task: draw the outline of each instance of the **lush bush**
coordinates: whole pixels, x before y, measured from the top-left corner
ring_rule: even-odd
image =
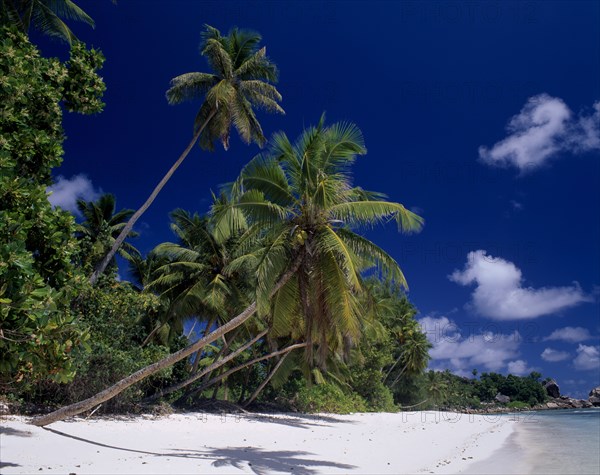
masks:
[[[89,351],[80,357],[75,364],[76,373],[73,380],[67,384],[59,384],[43,381],[31,387],[21,395],[24,402],[36,404],[69,404],[91,396],[141,368],[159,360],[185,345],[184,339],[178,340],[170,348],[156,344],[141,345],[147,332],[142,323],[145,318],[152,318],[160,309],[160,301],[155,295],[135,291],[128,283],[111,282],[107,278],[92,289],[88,284],[77,301],[76,307],[80,315],[80,320],[90,334]],[[117,411],[128,410],[143,397],[183,376],[187,362],[183,361],[176,365],[166,369],[130,388],[109,401],[102,407],[103,411]]]
[[[346,393],[336,385],[329,383],[324,383],[303,387],[299,390],[295,399],[291,402],[298,411],[306,413],[334,413],[345,414],[355,412],[367,412],[367,405],[363,398],[354,393]]]
[[[350,366],[351,376],[351,383],[352,390],[364,400],[367,406],[367,411],[382,412],[396,412],[399,408],[395,405],[393,395],[389,387],[384,384],[382,369],[391,358],[389,354],[385,352],[383,348],[373,344],[372,346],[363,348],[361,362]]]
[[[44,59],[25,36],[12,29],[0,28],[0,392],[48,378],[58,382],[70,381],[75,373],[74,363],[79,359],[87,337],[70,306],[85,278],[73,264],[78,248],[73,236],[74,220],[70,214],[52,207],[47,198],[46,188],[52,184],[51,170],[61,164],[63,136],[61,102],[70,110],[85,113],[99,112],[103,105],[100,99],[104,90],[104,84],[96,72],[103,62],[102,54],[79,45],[73,49],[66,65],[55,59]]]

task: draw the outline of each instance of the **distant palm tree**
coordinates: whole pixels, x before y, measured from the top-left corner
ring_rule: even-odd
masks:
[[[239,272],[227,273],[225,269],[231,259],[235,238],[221,239],[207,218],[178,209],[171,213],[171,228],[178,238],[178,242],[168,242],[160,244],[151,253],[163,263],[153,273],[146,289],[159,293],[170,302],[166,320],[162,324],[168,324],[172,332],[181,332],[184,319],[192,317],[200,319],[205,324],[205,333],[209,332],[215,324],[219,324],[237,311],[248,305],[249,301],[245,275]]]
[[[427,374],[427,391],[430,396],[430,400],[432,400],[435,405],[442,403],[446,398],[449,390],[448,385],[444,380],[442,373],[430,370]]]
[[[91,284],[95,282],[139,218],[148,208],[176,170],[187,156],[199,138],[201,148],[213,150],[215,140],[220,140],[227,151],[229,144],[230,129],[234,126],[244,143],[256,142],[260,147],[266,142],[261,127],[254,113],[253,106],[272,112],[285,113],[278,103],[283,98],[271,83],[276,83],[278,74],[276,66],[267,58],[265,46],[259,49],[261,37],[259,33],[233,28],[226,37],[213,27],[205,25],[201,54],[206,58],[214,73],[193,72],[174,77],[166,94],[169,104],[178,104],[188,100],[204,99],[194,122],[194,134],[190,143],[152,192],[146,201],[133,215],[114,244],[109,254],[90,278]]]
[[[425,335],[421,330],[418,323],[414,322],[414,325],[405,327],[404,331],[405,335],[403,339],[401,348],[402,352],[396,363],[402,363],[402,370],[397,374],[390,387],[394,386],[399,382],[402,375],[406,373],[413,374],[418,373],[426,369],[430,358],[429,354],[429,350],[432,346],[427,339]]]
[[[94,20],[71,0],[0,0],[0,25],[8,24],[16,26],[22,32],[27,35],[32,25],[43,34],[58,38],[70,44],[78,39],[62,19],[66,19],[84,22],[94,28]]]
[[[124,209],[116,212],[116,200],[113,194],[104,194],[96,201],[77,200],[78,209],[84,218],[83,222],[77,226],[77,237],[86,242],[88,248],[84,257],[84,262],[95,268],[105,257],[114,243],[116,238],[125,226],[125,222],[134,212],[130,209]],[[129,260],[139,253],[135,247],[126,241],[118,252],[121,256]],[[139,234],[130,231],[127,237],[132,238]],[[114,265],[114,256],[110,263]]]

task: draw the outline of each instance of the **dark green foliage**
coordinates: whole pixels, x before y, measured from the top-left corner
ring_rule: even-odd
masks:
[[[102,97],[106,87],[101,77],[95,72],[102,68],[104,61],[104,57],[100,51],[95,49],[87,49],[84,43],[80,42],[76,42],[72,44],[70,52],[70,59],[66,62],[67,72],[67,77],[63,85],[63,103],[66,109],[71,112],[76,112],[84,114],[93,114],[101,112],[104,106],[102,101]]]
[[[12,27],[27,35],[32,26],[42,33],[67,42],[71,44],[77,38],[62,19],[81,21],[93,27],[95,22],[78,6],[71,0],[0,0],[0,27],[7,25]]]
[[[485,404],[498,404],[495,400],[495,396],[499,393],[511,397],[511,402],[508,407],[520,407],[524,404],[528,407],[543,403],[547,400],[546,392],[539,380],[541,376],[538,372],[528,376],[522,377],[510,374],[506,376],[498,373],[482,373],[479,380],[466,378],[454,375],[447,370],[443,372],[436,372],[430,371],[425,379],[421,381],[421,385],[427,393],[430,401],[436,405],[454,408],[463,408],[467,407],[478,408]],[[435,387],[438,389],[437,394],[431,389]],[[437,386],[431,384],[433,380],[437,381]]]
[[[80,242],[80,264],[86,274],[90,273],[108,253],[120,231],[134,211],[129,209],[124,209],[116,212],[116,198],[111,194],[104,194],[96,202],[88,202],[78,199],[77,206],[85,220],[78,225],[76,235]],[[133,256],[138,256],[139,252],[129,242],[124,242],[119,251],[120,256],[132,261]],[[111,274],[115,274],[117,269],[115,259],[110,263]],[[137,232],[131,232],[128,237],[137,237]]]
[[[355,412],[363,412],[367,411],[367,404],[362,397],[355,393],[342,391],[338,386],[330,383],[317,384],[319,385],[305,386],[300,388],[295,399],[292,403],[298,411],[308,413],[315,413],[319,412],[332,413],[339,413],[343,414]]]
[[[78,300],[77,309],[80,315],[80,323],[90,333],[89,351],[81,356],[75,364],[76,375],[71,383],[60,385],[44,382],[37,385],[21,397],[24,401],[37,404],[50,401],[54,404],[68,404],[89,397],[125,376],[164,357],[173,350],[181,348],[184,342],[176,341],[172,348],[152,344],[142,347],[141,343],[147,334],[142,321],[146,318],[150,318],[161,310],[158,297],[150,294],[139,293],[126,283],[111,282],[106,279],[92,289],[88,284]],[[177,365],[147,379],[141,384],[127,390],[103,406],[104,411],[119,411],[132,408],[132,405],[157,387],[169,384],[173,375],[181,377],[185,366],[185,362]]]
[[[82,285],[83,277],[73,265],[79,247],[73,236],[74,221],[71,215],[61,210],[52,208],[47,198],[46,189],[51,183],[51,170],[61,163],[63,134],[61,104],[65,89],[71,89],[71,108],[80,112],[98,112],[102,105],[98,100],[104,88],[93,68],[82,68],[89,75],[89,82],[78,76],[72,78],[67,67],[55,59],[44,59],[22,34],[3,27],[0,31],[0,389],[48,378],[57,381],[67,381],[74,376],[74,363],[88,334],[78,324],[70,304]],[[94,53],[94,67],[101,64],[100,57]],[[75,49],[73,58],[80,58],[81,49]],[[86,91],[77,91],[78,84],[84,85]],[[88,101],[84,99],[87,93],[94,97]],[[90,84],[94,84],[94,91],[89,91]]]

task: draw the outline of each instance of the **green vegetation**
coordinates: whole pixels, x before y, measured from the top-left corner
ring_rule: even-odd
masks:
[[[3,27],[0,55],[0,395],[9,395],[34,411],[38,406],[63,407],[36,422],[41,425],[102,406],[101,411],[137,410],[143,404],[161,400],[192,407],[209,399],[221,399],[242,405],[269,404],[307,412],[396,411],[400,406],[439,407],[477,407],[493,400],[498,391],[510,397],[513,404],[542,402],[545,396],[536,373],[527,378],[483,373],[478,381],[460,378],[449,373],[426,372],[431,346],[415,319],[417,311],[402,292],[408,285],[400,267],[388,253],[361,234],[365,228],[393,221],[401,232],[419,232],[424,220],[400,204],[353,184],[352,164],[367,152],[361,131],[353,123],[326,124],[324,116],[292,141],[282,132],[273,135],[265,152],[248,161],[235,181],[223,187],[205,214],[178,209],[171,213],[174,242],[160,243],[144,257],[124,238],[135,238],[131,228],[196,142],[209,151],[217,139],[227,148],[232,126],[245,142],[267,143],[252,107],[281,112],[279,94],[273,85],[278,71],[260,46],[259,34],[234,29],[226,36],[207,26],[201,50],[215,73],[188,73],[174,79],[167,95],[170,104],[203,96],[190,145],[140,210],[117,210],[115,197],[107,193],[94,202],[79,201],[80,219],[48,203],[47,190],[63,154],[62,109],[88,114],[101,112],[104,85],[97,73],[104,60],[100,53],[73,41],[68,62],[43,58],[19,29]],[[135,283],[119,282],[115,251],[128,260]],[[31,3],[41,9],[45,2]]]
[[[63,135],[61,103],[70,111],[94,114],[102,109],[101,97],[105,87],[96,73],[103,60],[101,54],[78,45],[71,50],[71,58],[65,65],[54,59],[42,58],[24,35],[12,29],[2,28],[0,50],[0,316],[0,389],[5,391],[16,383],[27,384],[45,378],[60,382],[70,381],[75,373],[74,362],[84,350],[89,334],[79,325],[72,304],[84,280],[80,270],[75,264],[79,250],[74,234],[75,226],[73,216],[59,209],[52,209],[45,190],[51,183],[51,170],[61,164]]]
[[[70,44],[78,40],[63,19],[69,19],[84,22],[94,28],[94,21],[76,4],[71,0],[0,0],[0,26],[10,26],[27,35],[32,26],[44,34],[57,38]]]
[[[548,397],[540,379],[541,375],[535,372],[523,377],[510,374],[506,376],[496,373],[481,373],[479,380],[457,376],[447,371],[441,372],[428,371],[425,375],[419,375],[412,386],[412,390],[408,390],[401,396],[401,402],[407,406],[414,404],[419,400],[424,401],[422,408],[436,407],[481,409],[486,407],[499,406],[505,406],[509,408],[528,408],[546,402]],[[506,404],[499,403],[495,398],[499,394],[510,397],[510,402]]]
[[[278,103],[282,98],[274,85],[278,78],[277,68],[266,55],[266,47],[259,48],[261,37],[258,33],[234,28],[225,37],[218,30],[206,24],[201,47],[201,52],[212,69],[211,73],[192,72],[175,77],[172,81],[166,96],[170,104],[178,104],[190,100],[204,99],[194,121],[193,137],[184,151],[158,184],[144,203],[131,217],[121,231],[109,252],[90,277],[92,285],[104,271],[123,242],[129,235],[135,223],[149,207],[173,174],[185,159],[198,140],[203,149],[214,150],[214,140],[220,140],[226,151],[229,147],[230,128],[235,128],[243,142],[248,143],[255,142],[262,147],[266,140],[252,107],[260,108],[270,112],[285,113]]]

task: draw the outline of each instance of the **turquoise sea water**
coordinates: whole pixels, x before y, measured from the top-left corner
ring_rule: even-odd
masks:
[[[469,467],[467,473],[544,474],[600,474],[600,408],[576,410],[560,410],[523,412],[504,416],[513,419],[515,430],[504,445],[489,459]]]

